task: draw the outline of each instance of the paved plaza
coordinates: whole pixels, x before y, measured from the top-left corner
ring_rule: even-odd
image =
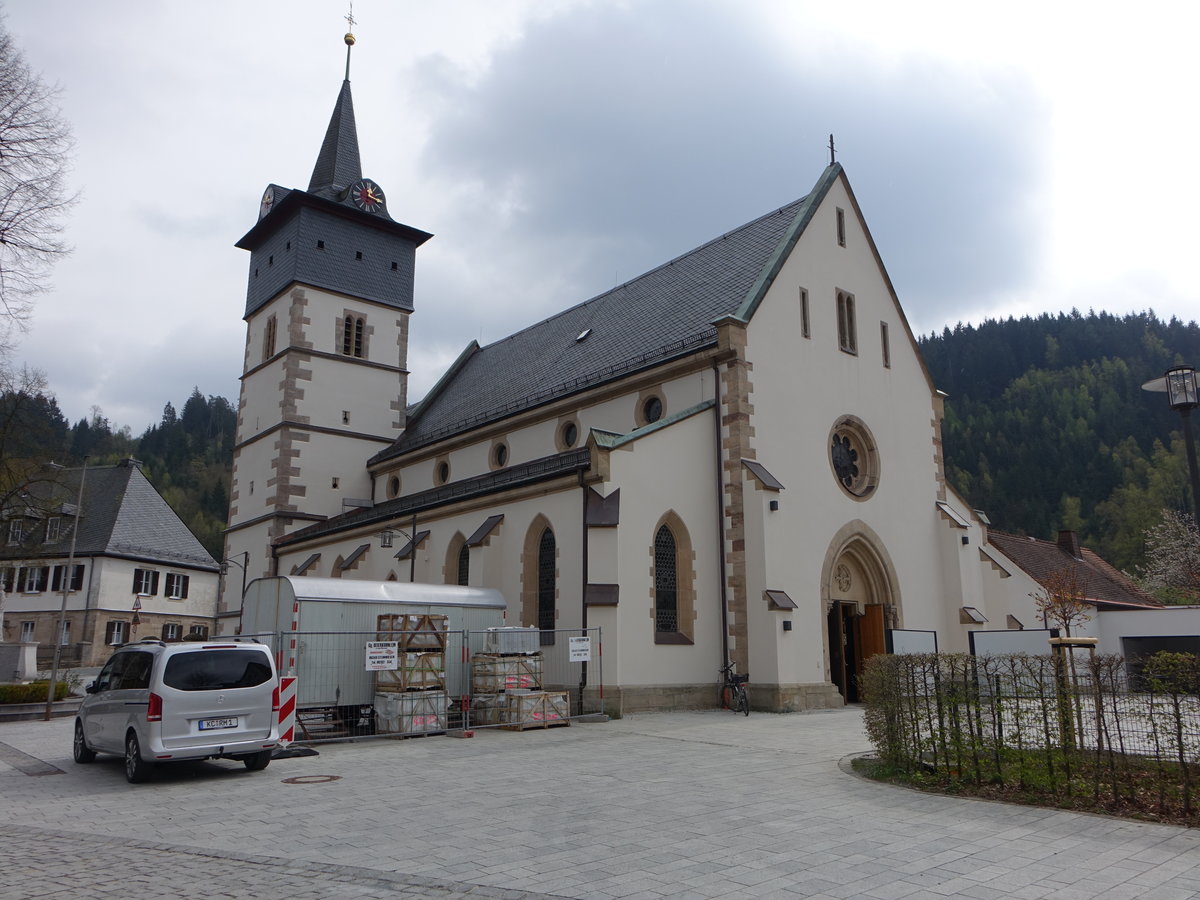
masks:
[[[440,737],[321,745],[317,757],[278,760],[261,773],[227,761],[161,768],[148,785],[128,786],[116,757],[79,767],[70,758],[71,720],[0,724],[0,897],[139,898],[647,897],[978,898],[1147,898],[1153,900],[1200,897],[1200,831],[1087,815],[928,795],[861,780],[838,763],[868,749],[859,709],[785,715],[753,714],[747,718],[718,711],[631,716],[617,721],[527,732],[479,731],[470,740]]]

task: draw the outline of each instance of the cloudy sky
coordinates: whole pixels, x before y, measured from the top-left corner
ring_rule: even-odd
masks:
[[[411,399],[420,398],[469,340],[491,341],[606,289],[807,192],[827,162],[830,132],[916,333],[992,316],[1079,308],[1197,318],[1194,210],[1200,200],[1197,130],[1200,7],[1174,2],[1117,3],[811,2],[804,0],[357,0],[352,80],[364,172],[383,186],[394,218],[437,235],[419,251],[411,350]],[[17,357],[44,370],[66,416],[74,422],[98,405],[113,424],[140,432],[193,390],[237,399],[248,255],[232,245],[254,223],[264,185],[306,186],[343,76],[346,0],[179,0],[9,0],[5,22],[34,69],[61,86],[61,107],[77,138],[72,180],[82,197],[68,224],[74,254],[58,265]]]

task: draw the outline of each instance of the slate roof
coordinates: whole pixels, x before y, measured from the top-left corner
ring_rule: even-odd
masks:
[[[334,198],[360,178],[362,174],[351,90],[349,80],[344,80],[308,186],[308,192]]]
[[[1149,595],[1141,590],[1126,576],[1089,549],[1081,547],[1078,559],[1058,543],[1005,533],[989,529],[987,541],[1040,584],[1046,586],[1052,576],[1065,569],[1074,568],[1079,585],[1084,591],[1086,601],[1100,608],[1156,607],[1160,605]]]
[[[473,342],[415,410],[403,434],[393,446],[376,455],[370,462],[381,461],[486,423],[696,351],[716,341],[715,321],[730,314],[748,318],[825,193],[842,170],[838,164],[827,168],[815,189],[807,196],[725,234],[630,281],[483,348]]]
[[[218,565],[148,480],[136,463],[127,460],[115,466],[87,468],[86,473],[79,530],[75,548],[76,557],[107,555],[135,558],[143,561],[217,571]],[[66,469],[55,494],[67,499],[53,509],[62,511],[62,526],[59,541],[44,543],[45,525],[41,520],[20,546],[0,546],[0,559],[30,559],[68,556],[70,550],[71,530],[82,469]]]
[[[542,482],[587,469],[590,462],[590,453],[587,448],[579,448],[462,480],[367,507],[354,509],[298,530],[278,540],[277,545],[282,546],[348,530],[375,524],[392,527],[398,522],[402,524],[413,516],[451,502],[480,497],[520,486]]]

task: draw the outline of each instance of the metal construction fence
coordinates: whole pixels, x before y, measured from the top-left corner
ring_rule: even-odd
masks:
[[[281,675],[296,675],[296,740],[304,743],[379,737],[406,737],[480,728],[523,730],[569,724],[572,719],[603,711],[604,691],[600,628],[551,630],[499,629],[485,631],[321,632],[274,632],[238,635],[239,640],[254,639],[271,646]]]
[[[882,760],[897,769],[979,784],[1008,784],[1061,796],[1089,793],[1102,805],[1123,806],[1150,797],[1162,808],[1193,816],[1200,762],[1200,658],[1190,654],[1161,653],[1144,660],[1131,684],[1125,658],[1111,655],[1003,655],[978,657],[961,654],[920,654],[874,657],[864,676],[867,731]]]

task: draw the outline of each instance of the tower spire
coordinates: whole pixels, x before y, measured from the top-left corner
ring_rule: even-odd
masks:
[[[355,35],[353,33],[353,28],[356,22],[353,15],[353,4],[351,0],[349,7],[349,11],[345,18],[348,24],[348,30],[344,37],[344,41],[347,46],[347,51],[345,75],[345,81],[349,82],[350,76],[350,70],[351,50],[356,41]]]
[[[344,37],[347,48],[347,56],[345,77],[318,156],[307,191],[332,198],[342,196],[347,189],[362,177],[361,164],[349,77],[350,55],[357,38],[348,30]],[[351,3],[350,11],[345,18],[352,29],[355,22]]]

